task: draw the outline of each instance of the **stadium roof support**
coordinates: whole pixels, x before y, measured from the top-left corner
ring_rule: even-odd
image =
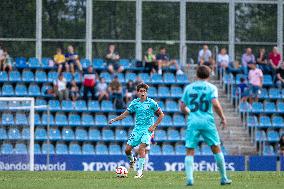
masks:
[[[42,53],[42,0],[37,0],[36,3],[36,56],[41,63]]]

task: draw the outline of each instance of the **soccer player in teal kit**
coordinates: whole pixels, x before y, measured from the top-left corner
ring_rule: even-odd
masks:
[[[132,154],[132,149],[137,146],[139,146],[139,150],[138,169],[137,174],[135,178],[143,178],[143,171],[145,159],[145,148],[150,144],[150,140],[152,133],[157,127],[163,119],[164,115],[161,109],[159,108],[157,103],[152,99],[147,97],[147,93],[149,86],[143,83],[137,85],[137,94],[139,98],[133,100],[130,104],[126,111],[119,116],[109,121],[109,125],[116,121],[121,120],[128,116],[131,113],[135,113],[136,119],[134,128],[128,139],[126,146],[125,152],[130,162],[130,166],[132,169],[135,163],[135,160]],[[158,118],[154,124],[154,115],[157,114]]]
[[[194,150],[199,140],[200,135],[203,136],[205,142],[210,146],[215,158],[221,177],[221,185],[231,184],[232,181],[227,178],[224,157],[222,151],[221,153],[219,135],[215,124],[213,111],[212,106],[216,112],[221,119],[221,126],[226,129],[226,119],[223,112],[222,108],[218,100],[218,92],[217,87],[207,81],[210,75],[210,68],[206,66],[199,66],[197,69],[197,78],[198,80],[190,84],[185,88],[181,101],[180,108],[184,114],[188,115],[187,127],[186,136],[186,143],[185,172],[186,172],[187,184],[189,186],[193,185],[194,181],[193,176]]]

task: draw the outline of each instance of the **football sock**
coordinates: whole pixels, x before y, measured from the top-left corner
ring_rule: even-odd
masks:
[[[128,160],[130,161],[134,161],[134,158],[132,154],[128,155],[127,156]]]
[[[222,152],[219,153],[215,154],[214,153],[215,160],[217,164],[221,178],[223,179],[227,179],[226,172],[225,163],[224,156]]]
[[[149,155],[147,154],[145,154],[145,161],[144,166],[144,170],[147,170],[148,163],[149,159]]]
[[[186,156],[185,159],[185,168],[186,176],[187,180],[189,180],[193,181],[193,171],[194,157],[192,156]]]
[[[145,158],[139,158],[138,163],[138,170],[143,170],[145,161]]]

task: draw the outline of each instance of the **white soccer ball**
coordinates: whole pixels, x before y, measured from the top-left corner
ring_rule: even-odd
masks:
[[[118,166],[116,169],[116,176],[122,178],[127,177],[128,173],[127,167],[126,169],[124,166]]]

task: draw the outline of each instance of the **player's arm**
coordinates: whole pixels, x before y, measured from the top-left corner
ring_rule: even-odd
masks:
[[[180,101],[180,109],[182,112],[183,113],[186,115],[189,115],[190,111],[190,110],[185,104],[183,101]]]
[[[227,122],[222,108],[218,99],[216,98],[212,99],[212,101],[213,107],[215,111],[221,119],[221,125],[223,129],[227,127]]]
[[[109,124],[113,124],[112,123],[123,119],[129,115],[129,113],[127,109],[126,111],[125,111],[120,115],[115,118],[110,120],[109,123]]]
[[[149,131],[154,132],[152,131],[156,131],[155,130],[161,122],[164,116],[164,114],[160,108],[156,111],[157,116],[158,114],[158,119],[157,120],[149,129]]]

